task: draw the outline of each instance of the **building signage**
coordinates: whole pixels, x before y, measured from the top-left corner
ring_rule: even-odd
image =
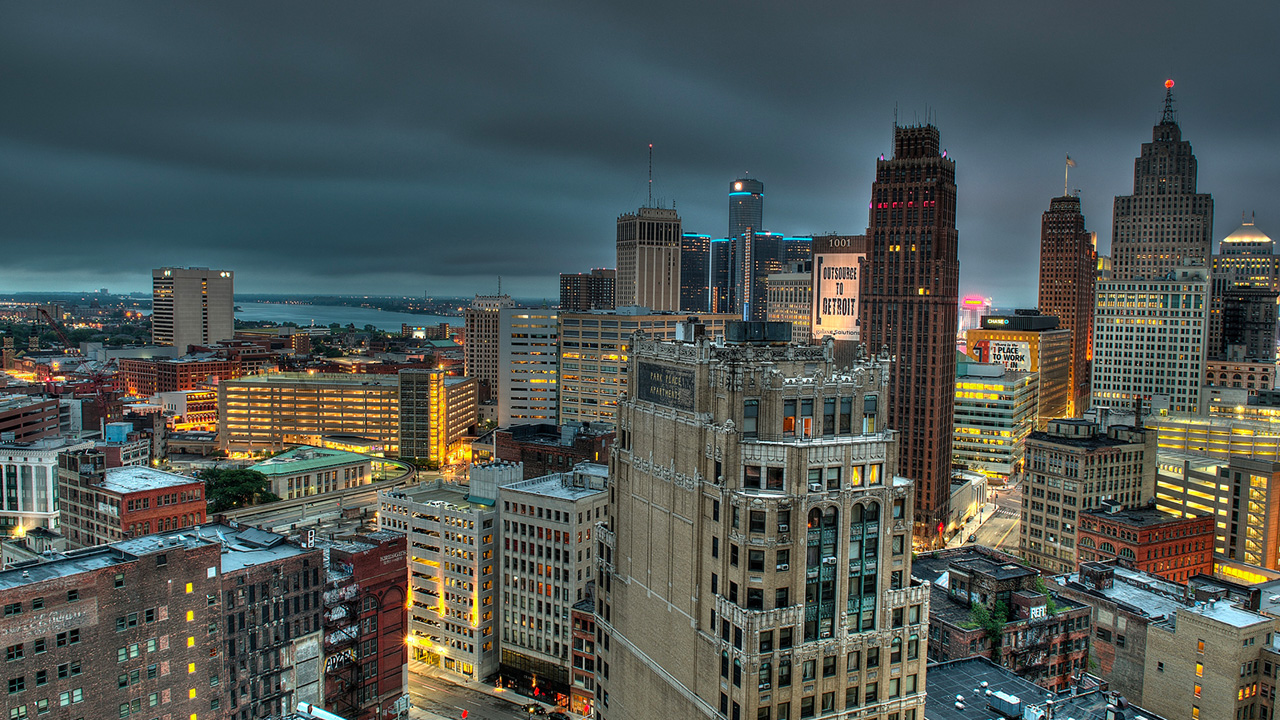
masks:
[[[865,253],[839,250],[841,241],[852,249],[852,244],[848,238],[832,238],[825,244],[831,251],[814,254],[813,275],[813,301],[811,319],[812,338],[819,339],[830,336],[837,340],[860,340],[860,327],[858,300],[860,284],[860,265],[866,257]]]
[[[327,656],[325,660],[325,672],[328,673],[355,660],[355,652],[353,648],[345,648],[338,652]]]
[[[641,361],[637,368],[637,399],[687,411],[694,411],[694,373],[691,369],[674,368]]]
[[[1029,342],[990,340],[982,340],[975,343],[974,352],[980,361],[1000,364],[1010,370],[1028,372],[1032,370],[1030,347]]]

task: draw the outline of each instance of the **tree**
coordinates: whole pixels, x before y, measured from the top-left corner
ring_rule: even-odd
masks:
[[[201,471],[200,476],[206,486],[206,496],[210,503],[209,511],[215,513],[256,504],[270,503],[281,499],[270,491],[270,480],[261,472],[245,468],[229,469],[219,469],[213,468]]]

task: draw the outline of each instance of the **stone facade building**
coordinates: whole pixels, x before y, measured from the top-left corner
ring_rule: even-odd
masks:
[[[924,631],[928,610],[928,588],[911,585],[912,483],[897,476],[897,433],[884,426],[889,358],[882,356],[843,369],[834,365],[832,340],[816,347],[748,339],[780,331],[760,322],[728,326],[728,340],[717,345],[691,327],[675,341],[638,340],[633,348],[628,397],[620,404],[607,517],[598,529],[596,714],[607,720],[664,717],[774,718],[783,720],[851,713],[922,720],[925,683]]]

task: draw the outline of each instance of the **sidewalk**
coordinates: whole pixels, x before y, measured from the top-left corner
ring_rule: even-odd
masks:
[[[976,533],[984,523],[992,518],[999,506],[993,502],[987,502],[981,507],[976,515],[968,520],[962,528],[947,542],[946,547],[951,548],[959,547],[967,543],[969,535]]]
[[[457,687],[485,694],[512,704],[512,711],[519,711],[523,706],[533,703],[541,705],[548,713],[558,711],[563,712],[571,718],[579,717],[568,710],[528,697],[510,689],[497,688],[491,684],[476,680],[465,681],[446,674],[422,662],[410,660],[409,665],[409,685],[411,692],[413,687],[413,679],[415,675],[430,678],[434,681],[451,684]],[[414,707],[414,710],[420,710],[425,718],[436,720],[443,717],[431,711]],[[453,720],[451,717],[443,720]]]

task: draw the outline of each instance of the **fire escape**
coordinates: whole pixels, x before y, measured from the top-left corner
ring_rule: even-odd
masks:
[[[361,665],[359,661],[360,609],[367,598],[374,598],[376,603],[376,596],[362,592],[358,583],[351,581],[338,588],[327,590],[323,597],[325,608],[324,656],[325,698],[331,710],[344,717],[354,719],[360,717],[361,704],[359,694],[361,682]],[[374,632],[371,636],[376,641],[377,636]]]

